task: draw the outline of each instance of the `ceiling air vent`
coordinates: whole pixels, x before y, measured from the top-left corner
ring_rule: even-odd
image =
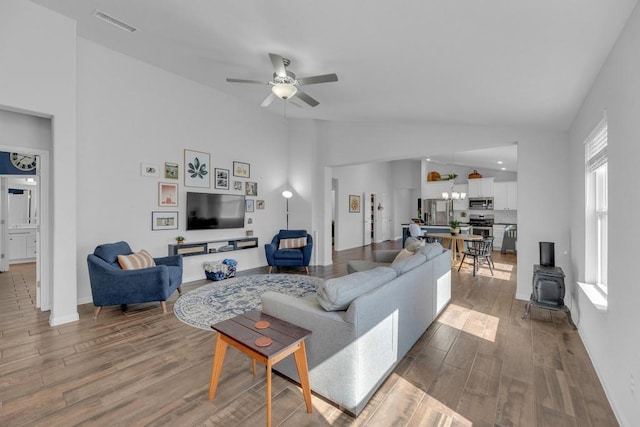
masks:
[[[94,16],[100,19],[121,29],[129,32],[133,32],[138,29],[121,21],[99,10],[94,11]]]

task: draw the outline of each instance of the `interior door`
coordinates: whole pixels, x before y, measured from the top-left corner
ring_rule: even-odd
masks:
[[[373,205],[372,200],[372,194],[368,193],[364,193],[363,198],[364,202],[363,205],[364,219],[363,242],[364,246],[372,244],[372,235],[373,217],[374,215],[372,209]]]
[[[8,200],[9,196],[8,191],[8,181],[7,177],[0,177],[0,272],[5,272],[9,270],[8,231]]]

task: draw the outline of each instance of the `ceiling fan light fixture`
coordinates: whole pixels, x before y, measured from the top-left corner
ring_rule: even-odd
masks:
[[[297,89],[295,85],[287,83],[281,83],[272,86],[272,91],[275,95],[284,100],[288,99],[295,95],[297,91]]]

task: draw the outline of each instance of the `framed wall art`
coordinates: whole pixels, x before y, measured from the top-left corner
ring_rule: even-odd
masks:
[[[178,229],[178,211],[152,211],[152,231],[163,230],[171,230]]]
[[[349,213],[360,213],[360,196],[358,195],[349,195]]]
[[[176,163],[170,163],[166,162],[165,161],[164,174],[165,179],[179,179],[179,165]]]
[[[166,183],[160,182],[158,186],[158,205],[161,207],[178,207],[178,184],[172,183]]]
[[[215,168],[214,171],[215,180],[214,185],[216,189],[229,189],[229,170],[225,169]]]
[[[245,194],[248,196],[257,196],[258,194],[258,190],[257,183],[255,182],[245,182]]]
[[[210,154],[186,149],[184,151],[185,160],[184,158],[184,166],[185,186],[205,188],[210,188],[210,177],[209,173],[210,167]]]
[[[233,189],[238,191],[242,191],[243,187],[242,185],[242,181],[233,181]]]
[[[141,163],[141,176],[148,177],[159,177],[160,175],[159,169],[158,165],[154,164],[146,163]]]
[[[245,202],[245,212],[254,212],[254,200],[252,199],[246,199]]]
[[[256,203],[256,209],[260,210],[265,209],[265,201],[263,200],[257,200]]]
[[[234,161],[233,164],[233,175],[237,177],[250,178],[250,165],[251,164],[242,162]]]

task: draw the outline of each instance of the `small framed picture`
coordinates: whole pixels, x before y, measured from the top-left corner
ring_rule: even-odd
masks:
[[[158,165],[154,164],[145,163],[141,163],[141,176],[148,177],[159,177],[160,175],[159,169]]]
[[[152,211],[152,231],[163,230],[173,230],[178,229],[178,211]]]
[[[241,191],[242,191],[243,187],[242,185],[242,181],[235,181],[234,180],[233,185],[234,190]]]
[[[210,167],[210,154],[191,150],[184,149],[184,165],[185,167],[184,172],[185,186],[193,187],[210,188],[210,177],[209,173]]]
[[[349,195],[349,213],[360,213],[360,196],[358,195]]]
[[[236,161],[234,161],[233,164],[233,175],[237,177],[251,178],[250,177],[250,164]]]
[[[252,199],[246,199],[245,202],[245,212],[254,212],[254,200]]]
[[[158,186],[158,206],[163,207],[178,207],[178,184],[172,183],[166,183],[160,182]]]
[[[248,196],[257,196],[258,194],[258,187],[256,182],[246,182],[245,185],[245,194]]]
[[[165,162],[165,170],[164,175],[165,179],[179,179],[179,165],[176,163],[171,163]]]
[[[263,200],[257,200],[256,203],[256,209],[260,210],[265,209],[265,201]]]
[[[214,185],[216,189],[229,189],[229,170],[225,169],[215,168],[214,171],[215,181]]]

